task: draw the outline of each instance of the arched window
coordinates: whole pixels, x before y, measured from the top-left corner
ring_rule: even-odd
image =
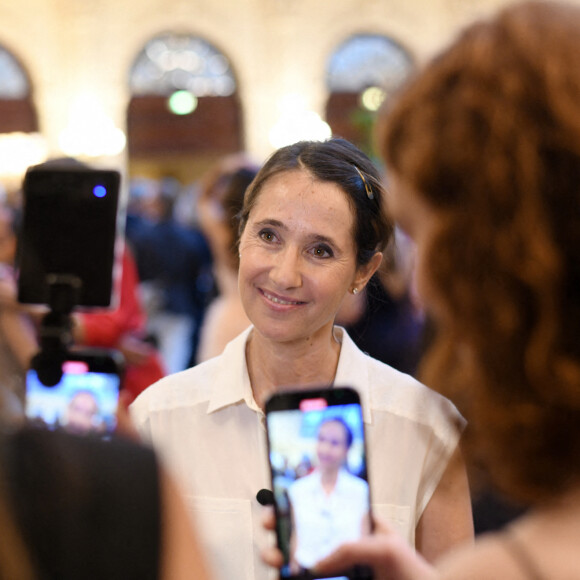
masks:
[[[221,52],[208,42],[200,38],[189,35],[166,34],[150,40],[134,62],[130,75],[130,84],[133,95],[169,95],[178,90],[188,90],[197,96],[230,96],[236,91],[236,82],[228,60]]]
[[[26,72],[12,53],[0,45],[0,133],[31,132],[37,131],[37,117],[31,99],[30,83]]]
[[[131,68],[129,82],[132,95],[128,113],[128,145],[130,162],[141,162],[160,167],[167,166],[169,156],[173,164],[183,158],[188,171],[195,170],[196,163],[200,164],[219,156],[239,150],[242,146],[241,114],[236,91],[237,83],[228,58],[208,41],[192,35],[167,33],[151,39],[136,58]],[[188,182],[195,175],[178,175]],[[176,175],[174,166],[170,172]],[[165,172],[162,168],[157,173]]]
[[[0,97],[3,99],[21,99],[26,97],[29,92],[29,84],[26,75],[17,61],[6,49],[0,46]]]
[[[22,178],[27,167],[45,160],[47,152],[45,140],[38,132],[38,122],[36,110],[32,100],[31,85],[28,74],[15,56],[5,46],[0,45],[0,199],[7,195],[10,202],[19,203],[18,192],[20,188]]]
[[[339,46],[331,56],[327,69],[327,86],[329,97],[326,108],[326,119],[335,134],[350,140],[371,154],[371,132],[374,121],[374,114],[384,99],[403,82],[413,67],[413,61],[408,52],[388,37],[380,35],[360,34],[351,37]]]

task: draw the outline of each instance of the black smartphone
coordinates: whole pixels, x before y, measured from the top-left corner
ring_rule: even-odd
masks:
[[[363,417],[359,394],[349,386],[305,390],[291,390],[275,394],[267,402],[265,407],[269,458],[275,509],[277,542],[284,558],[284,564],[280,570],[280,578],[293,580],[314,578],[310,569],[344,542],[356,540],[372,531],[372,518]],[[331,577],[366,580],[373,577],[370,569],[358,566]]]
[[[50,304],[50,280],[59,281],[59,277],[73,277],[79,283],[75,306],[106,307],[111,304],[113,284],[113,270],[118,223],[120,175],[118,171],[81,168],[43,169],[42,165],[29,168],[23,181],[23,207],[22,218],[18,234],[18,245],[16,262],[18,277],[18,299],[20,303],[35,304]]]
[[[26,415],[29,423],[36,426],[51,429],[61,429],[77,435],[95,435],[106,439],[110,437],[115,428],[119,394],[122,385],[123,357],[117,350],[95,349],[73,350],[67,353],[62,362],[59,361],[61,376],[54,386],[48,386],[42,375],[47,371],[52,374],[54,369],[42,367],[51,361],[35,364],[34,360],[26,376],[26,396],[25,405]]]

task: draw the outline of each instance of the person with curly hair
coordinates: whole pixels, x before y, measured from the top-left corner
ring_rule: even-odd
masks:
[[[355,562],[374,564],[377,579],[566,579],[578,577],[580,524],[580,285],[580,72],[577,64],[580,51],[580,6],[555,2],[530,2],[507,7],[491,19],[479,21],[465,30],[453,44],[419,73],[385,109],[379,127],[379,139],[389,176],[389,210],[396,221],[415,241],[418,292],[438,328],[420,377],[455,401],[468,421],[466,447],[469,459],[486,470],[499,491],[530,506],[525,514],[500,531],[484,536],[472,547],[450,554],[430,567],[380,523],[376,535],[344,548],[318,566],[321,573]]]

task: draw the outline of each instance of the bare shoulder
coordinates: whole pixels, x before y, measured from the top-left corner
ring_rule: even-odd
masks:
[[[525,571],[521,570],[517,563],[504,544],[501,534],[491,534],[480,537],[472,547],[466,547],[456,550],[441,558],[437,563],[437,568],[440,573],[440,580],[488,580],[492,578],[500,578],[504,580],[526,580]]]

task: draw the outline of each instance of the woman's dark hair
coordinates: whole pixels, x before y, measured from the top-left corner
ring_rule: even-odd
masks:
[[[384,192],[379,173],[372,161],[361,151],[348,141],[340,138],[335,138],[325,141],[303,141],[279,149],[267,160],[246,192],[240,223],[240,233],[243,232],[250,213],[255,204],[264,185],[274,176],[284,172],[295,170],[306,170],[317,180],[334,183],[345,193],[353,210],[355,220],[354,238],[357,249],[357,262],[359,266],[367,264],[376,252],[384,249],[390,240],[393,232],[392,225],[387,218],[384,209]]]
[[[258,166],[242,153],[225,156],[205,174],[200,183],[200,199],[204,202],[214,201],[221,210],[220,220],[227,229],[229,238],[228,245],[229,256],[227,257],[229,266],[234,270],[238,270],[239,264],[238,237],[240,216],[243,206],[246,190],[258,172]]]

